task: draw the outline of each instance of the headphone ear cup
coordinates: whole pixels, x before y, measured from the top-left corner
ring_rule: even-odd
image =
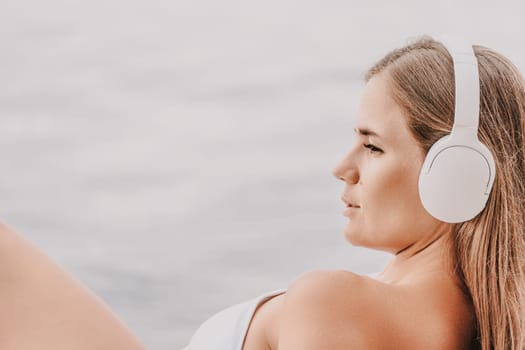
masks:
[[[455,223],[470,220],[482,211],[490,194],[491,176],[490,161],[480,152],[473,148],[462,145],[450,145],[440,140],[431,148],[422,166],[419,178],[419,193],[423,206],[431,215],[444,222]]]

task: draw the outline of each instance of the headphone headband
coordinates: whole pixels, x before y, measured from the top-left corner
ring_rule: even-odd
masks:
[[[454,123],[452,133],[459,128],[467,128],[474,132],[476,137],[479,123],[479,109],[480,97],[479,76],[478,63],[472,45],[460,39],[447,37],[439,39],[450,54],[453,60],[455,80],[455,106]]]

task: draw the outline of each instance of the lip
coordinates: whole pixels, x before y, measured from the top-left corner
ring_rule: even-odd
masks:
[[[343,215],[344,216],[349,217],[353,214],[351,213],[355,213],[355,211],[360,209],[360,207],[354,206],[349,206],[345,208],[342,213]]]
[[[346,198],[347,197],[342,197],[341,200],[346,204],[347,208],[360,208],[360,206],[356,204],[352,201]]]

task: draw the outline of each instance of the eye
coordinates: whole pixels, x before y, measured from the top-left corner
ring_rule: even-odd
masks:
[[[363,146],[371,151],[369,152],[371,153],[382,153],[383,151],[379,148],[371,144],[364,144]]]

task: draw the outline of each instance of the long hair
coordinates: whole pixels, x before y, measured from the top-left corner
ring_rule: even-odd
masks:
[[[494,349],[525,350],[525,83],[519,71],[507,58],[492,50],[481,46],[473,46],[478,61],[480,82],[480,117],[478,137],[491,151],[495,157],[496,175],[494,184],[485,209],[472,220],[455,225],[450,243],[453,258],[453,271],[472,304],[475,315],[476,338],[472,340],[474,348],[485,350]],[[403,47],[392,51],[370,68],[365,77],[366,81],[380,72],[387,79],[392,97],[405,113],[410,130],[426,154],[434,142],[449,132],[453,126],[454,104],[454,71],[451,57],[443,45],[426,35]]]

